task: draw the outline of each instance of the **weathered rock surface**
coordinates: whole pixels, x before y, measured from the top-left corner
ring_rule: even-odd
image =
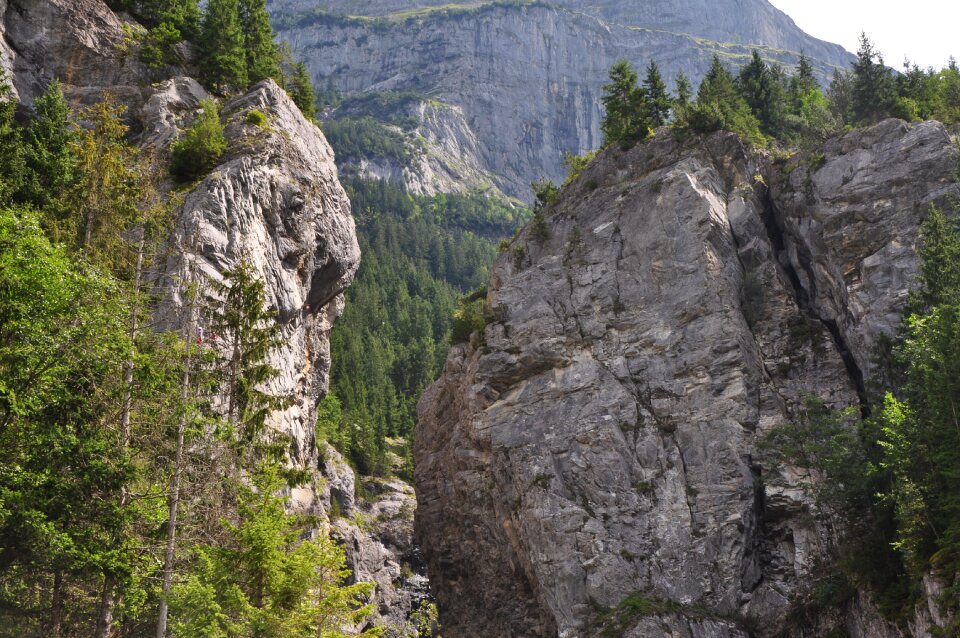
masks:
[[[669,131],[628,152],[609,149],[571,186],[548,216],[549,239],[537,240],[528,228],[494,268],[489,291],[490,323],[472,345],[453,348],[441,378],[419,402],[420,424],[416,438],[417,532],[441,606],[445,636],[581,636],[599,608],[613,608],[631,594],[675,605],[676,613],[637,619],[628,636],[676,635],[709,638],[775,635],[831,542],[832,532],[813,514],[805,470],[767,465],[757,442],[774,426],[790,421],[807,394],[838,407],[857,404],[870,374],[870,348],[879,335],[895,332],[903,301],[918,267],[915,250],[919,223],[929,202],[960,192],[956,184],[957,150],[938,124],[907,125],[893,120],[829,143],[825,156],[779,164],[745,150],[733,134],[678,142]],[[898,636],[863,602],[840,620],[854,636]]]
[[[150,91],[146,83],[150,73],[138,60],[130,44],[129,31],[125,31],[123,21],[100,0],[0,0],[0,15],[2,19],[2,38],[0,45],[4,69],[12,76],[14,88],[22,101],[29,104],[55,78],[63,83],[65,91],[76,101],[87,103],[98,101],[107,91],[126,101],[135,102]]]
[[[355,3],[326,0],[273,0],[270,6],[282,35],[306,61],[322,86],[329,80],[348,95],[387,90],[412,91],[461,109],[480,146],[466,149],[467,162],[494,176],[494,184],[508,195],[530,200],[530,182],[545,177],[561,182],[565,173],[562,162],[565,151],[577,154],[598,148],[601,142],[601,95],[610,65],[619,58],[629,59],[640,69],[656,58],[669,82],[682,70],[696,82],[704,75],[715,52],[733,67],[739,66],[757,45],[766,58],[792,67],[801,49],[811,56],[823,78],[851,59],[840,47],[810,38],[764,0],[737,1],[663,0],[656,2],[588,2],[577,0],[549,3],[478,3],[430,11],[407,11],[376,20],[316,14],[317,10],[341,11],[350,15],[378,14],[438,4],[421,0]]]

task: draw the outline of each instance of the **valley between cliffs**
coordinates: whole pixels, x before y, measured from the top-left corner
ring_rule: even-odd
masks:
[[[771,430],[796,418],[806,397],[814,395],[833,408],[860,407],[875,376],[874,346],[897,331],[903,306],[920,265],[914,248],[928,208],[956,198],[958,149],[942,125],[889,120],[828,142],[823,153],[777,159],[747,149],[732,133],[683,138],[667,130],[626,152],[615,146],[603,152],[548,210],[546,238],[528,227],[498,261],[490,280],[486,329],[451,352],[441,378],[420,400],[416,441],[417,533],[440,604],[445,636],[566,637],[594,635],[600,611],[631,602],[635,611],[605,636],[711,638],[844,635],[880,638],[909,635],[882,620],[866,593],[801,625],[787,623],[834,541],[835,530],[818,514],[808,488],[815,479],[805,469],[773,463],[760,443]],[[917,608],[909,636],[929,636],[939,617],[933,600]]]

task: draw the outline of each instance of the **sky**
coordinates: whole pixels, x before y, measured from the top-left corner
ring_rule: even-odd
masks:
[[[860,32],[864,31],[882,54],[887,65],[900,70],[905,56],[922,67],[933,66],[938,69],[945,66],[951,54],[960,59],[960,0],[833,0],[769,0],[772,4],[788,14],[804,31],[818,38],[839,44],[856,53]]]

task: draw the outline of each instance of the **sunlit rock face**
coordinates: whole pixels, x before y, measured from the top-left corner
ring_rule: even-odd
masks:
[[[441,605],[445,636],[590,636],[602,610],[634,597],[639,611],[622,626],[623,635],[716,638],[777,635],[833,539],[804,490],[812,477],[803,469],[772,464],[759,442],[773,427],[790,421],[810,394],[835,407],[857,406],[870,383],[872,344],[896,331],[906,295],[917,273],[917,230],[930,204],[956,196],[957,149],[938,123],[910,125],[893,120],[827,143],[825,154],[776,161],[746,149],[732,133],[679,140],[668,130],[626,152],[609,148],[570,186],[547,216],[548,239],[526,230],[494,267],[488,294],[488,326],[469,344],[452,349],[441,379],[422,397],[416,443],[417,531]],[[897,636],[899,631],[882,623],[865,596],[805,634],[823,635],[829,622],[859,636]]]

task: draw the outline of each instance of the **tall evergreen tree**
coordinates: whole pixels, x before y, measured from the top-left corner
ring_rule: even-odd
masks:
[[[651,126],[657,128],[666,124],[670,117],[673,102],[668,92],[666,84],[655,60],[651,60],[648,66],[643,84],[643,88],[646,96]]]
[[[689,118],[690,127],[699,132],[710,132],[718,130],[725,130],[736,132],[748,141],[761,144],[764,140],[759,123],[737,89],[734,78],[721,62],[719,56],[714,55],[710,69],[700,86],[696,104],[691,110]]]
[[[620,60],[613,65],[609,72],[609,83],[603,86],[604,94],[602,99],[605,109],[605,113],[601,126],[604,136],[604,144],[609,145],[616,142],[628,145],[644,139],[648,133],[650,125],[646,98],[643,91],[638,85],[638,77],[636,72],[628,61]]]
[[[673,110],[676,124],[680,126],[686,126],[687,118],[693,95],[692,85],[688,77],[681,71],[678,74],[675,80],[675,97]]]
[[[895,97],[892,73],[885,65],[882,57],[865,34],[861,33],[860,46],[857,55],[857,59],[853,66],[850,94],[852,115],[855,123],[862,124],[874,123],[890,115],[893,109]]]
[[[200,54],[199,62],[201,79],[207,86],[221,93],[236,89],[246,88],[249,83],[247,64],[246,44],[239,14],[239,0],[209,0],[204,13],[199,44]]]
[[[289,93],[296,104],[307,118],[312,119],[316,118],[316,92],[307,67],[305,62],[301,61],[295,64],[293,75],[287,83]]]
[[[266,0],[240,0],[239,5],[240,22],[242,27],[246,52],[246,64],[249,83],[256,83],[269,78],[280,78],[279,50],[274,41],[274,34],[266,4]]]
[[[67,189],[71,188],[77,177],[77,162],[76,151],[77,135],[73,128],[70,110],[58,81],[54,81],[41,96],[34,101],[34,114],[24,133],[24,149],[27,168],[24,187],[18,199],[51,213]]]
[[[776,74],[762,59],[758,51],[754,50],[750,62],[742,68],[737,81],[737,85],[740,93],[750,107],[754,115],[760,122],[762,130],[769,135],[777,137],[783,132],[783,123],[785,106],[785,96],[783,87]]]

